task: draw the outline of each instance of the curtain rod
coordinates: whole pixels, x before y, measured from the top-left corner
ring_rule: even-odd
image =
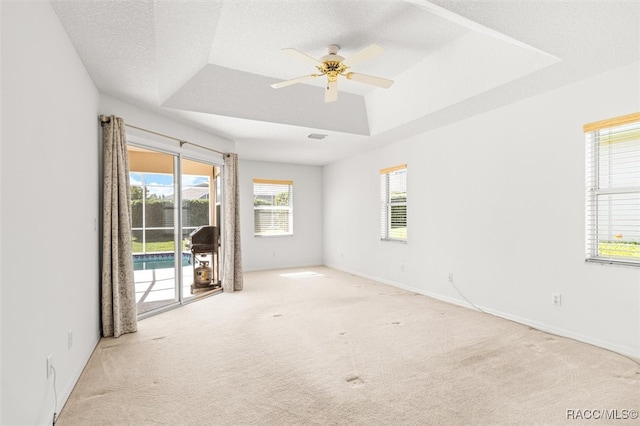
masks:
[[[140,127],[125,123],[125,126],[153,134],[170,139],[174,140],[179,142],[181,147],[185,144],[187,144],[195,146],[218,153],[225,156],[225,153],[208,147],[187,141],[170,136],[161,133],[146,129]],[[110,117],[104,115],[100,115],[99,118],[101,126],[105,124],[110,122]]]

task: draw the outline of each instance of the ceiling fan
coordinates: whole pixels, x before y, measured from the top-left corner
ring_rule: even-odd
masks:
[[[337,100],[338,94],[337,83],[338,85],[338,76],[342,76],[349,80],[353,80],[383,88],[388,88],[393,84],[393,80],[362,74],[356,73],[349,71],[351,67],[362,62],[373,58],[384,52],[383,48],[375,44],[372,44],[346,59],[338,54],[340,47],[336,44],[328,46],[328,54],[318,59],[316,59],[304,53],[292,48],[282,49],[289,55],[307,61],[315,65],[320,74],[312,74],[277,83],[271,84],[271,87],[278,89],[312,79],[325,75],[327,76],[327,81],[325,93],[325,102],[332,102]]]

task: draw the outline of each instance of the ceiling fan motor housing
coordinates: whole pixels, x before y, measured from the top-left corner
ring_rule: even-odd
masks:
[[[349,68],[341,62],[346,58],[339,55],[340,46],[336,44],[328,45],[328,55],[323,56],[319,60],[323,64],[316,67],[323,75],[327,75],[329,83],[337,81],[338,75],[342,74]]]
[[[324,60],[322,66],[317,66],[317,68],[322,74],[327,75],[329,81],[336,81],[339,75],[343,73],[349,68],[342,63],[342,59],[338,60],[333,59],[329,60]]]

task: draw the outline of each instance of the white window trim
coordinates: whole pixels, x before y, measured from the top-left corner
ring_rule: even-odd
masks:
[[[640,144],[640,113],[637,113],[591,123],[584,125],[586,143],[585,160],[586,203],[585,208],[586,227],[585,231],[586,261],[607,264],[640,267],[640,259],[601,253],[601,243],[612,244],[611,238],[604,239],[602,236],[608,229],[601,229],[599,223],[599,197],[634,194],[640,199],[640,186],[635,182],[630,185],[612,185],[608,187],[600,187],[601,178],[600,173],[602,157],[600,151],[600,139],[613,137],[607,130],[618,131],[622,133],[622,138],[629,138],[621,132],[628,132],[633,135],[634,139],[625,139],[635,141],[634,132],[638,133],[638,144]],[[626,232],[615,236],[623,243],[638,242],[640,235],[639,231],[626,238]],[[629,156],[632,165],[636,161],[632,156],[640,154],[640,147],[632,146]],[[638,168],[640,168],[640,161],[638,161]],[[615,172],[610,176],[615,176]]]
[[[380,241],[392,241],[404,243],[407,243],[408,219],[406,215],[405,218],[405,227],[406,229],[404,237],[391,236],[391,232],[392,228],[391,223],[392,216],[391,211],[392,206],[405,206],[405,214],[408,208],[407,198],[401,202],[392,202],[390,198],[390,184],[389,180],[392,173],[402,170],[405,171],[404,183],[406,188],[407,183],[406,178],[407,164],[403,164],[386,168],[380,170],[380,192],[381,196],[380,215]]]
[[[254,213],[254,237],[264,238],[285,237],[289,237],[293,236],[293,180],[258,179],[253,179],[253,196],[255,197],[256,184],[261,185],[288,186],[289,196],[289,206],[276,206],[272,205],[258,206],[254,205],[253,211]],[[274,232],[275,233],[258,232],[257,228],[258,224],[255,221],[256,211],[278,211],[287,212],[288,220],[288,231]]]

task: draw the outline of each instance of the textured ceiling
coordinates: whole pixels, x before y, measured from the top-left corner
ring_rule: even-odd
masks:
[[[327,46],[337,44],[341,47],[340,55],[348,57],[372,43],[383,44],[386,52],[382,57],[361,64],[356,67],[359,72],[393,78],[431,53],[463,34],[465,29],[409,3],[399,1],[357,2],[350,1],[318,2],[224,2],[209,55],[209,63],[281,79],[288,79],[315,72],[312,65],[286,56],[279,52],[281,48],[293,47],[317,58],[327,54]],[[371,86],[346,81],[340,90],[364,95],[372,90]],[[312,81],[317,87],[324,87],[323,81]]]
[[[638,60],[640,16],[640,2],[620,1],[457,1],[453,0],[309,1],[169,1],[51,0],[52,5],[101,93],[159,112],[236,141],[236,149],[241,158],[309,164],[325,164],[364,149],[387,143]],[[315,58],[325,55],[329,44],[341,45],[340,54],[347,58],[373,42],[385,48],[384,54],[353,67],[353,71],[393,79],[396,83],[386,90],[353,81],[339,80],[339,101],[325,104],[322,79],[274,90],[269,84],[317,72],[310,63],[283,54],[282,48],[295,48]],[[322,141],[306,139],[310,132],[330,135]]]

